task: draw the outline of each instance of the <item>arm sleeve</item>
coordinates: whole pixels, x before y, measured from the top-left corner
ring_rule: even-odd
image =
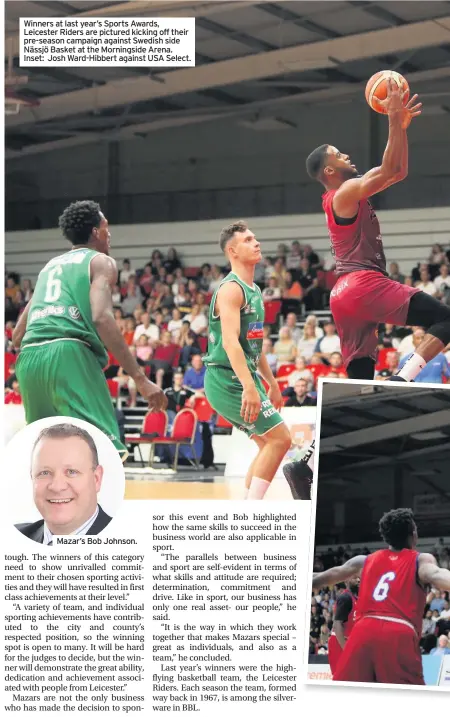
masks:
[[[342,622],[346,622],[351,612],[353,606],[353,602],[349,594],[345,593],[338,597],[337,602],[335,616],[334,614],[334,619]]]

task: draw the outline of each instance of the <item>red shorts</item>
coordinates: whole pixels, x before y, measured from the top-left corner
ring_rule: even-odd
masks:
[[[376,360],[376,348],[378,344],[378,324],[383,323],[405,326],[408,312],[410,299],[419,289],[403,285],[385,276],[379,272],[368,270],[363,270],[341,276],[331,292],[330,305],[341,343],[341,350],[346,369],[353,359],[360,357],[370,357]]]
[[[338,664],[338,668],[333,675],[333,681],[366,682],[371,683],[425,685],[418,638],[416,632],[405,624],[367,617],[359,620],[354,626]]]
[[[342,648],[339,643],[335,635],[333,634],[329,637],[328,646],[328,654],[329,664],[332,675],[336,673],[338,662],[343,652]]]

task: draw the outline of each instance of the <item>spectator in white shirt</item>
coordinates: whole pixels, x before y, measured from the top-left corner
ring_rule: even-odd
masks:
[[[262,296],[264,301],[276,300],[281,298],[281,292],[278,286],[278,281],[276,277],[271,277],[268,281],[268,285],[262,292]]]
[[[323,337],[324,336],[324,332],[322,328],[318,325],[317,318],[314,314],[309,314],[306,318],[305,323],[310,324],[314,327],[315,333],[316,338],[319,339]]]
[[[306,323],[304,327],[302,339],[297,343],[297,352],[299,356],[303,356],[307,362],[309,362],[315,350],[317,342],[314,326],[311,324]]]
[[[181,316],[181,312],[176,308],[174,308],[172,314],[172,319],[168,323],[167,329],[171,333],[173,342],[177,342],[179,337],[183,321]]]
[[[297,344],[302,337],[302,330],[296,326],[297,320],[296,314],[293,311],[287,314],[285,323],[284,325],[290,329],[292,340]]]
[[[143,335],[147,337],[153,346],[159,340],[160,332],[159,327],[155,324],[150,323],[150,317],[148,313],[144,312],[141,317],[142,323],[137,326],[135,330],[133,340],[133,344],[136,345],[139,339]]]
[[[300,243],[296,240],[291,243],[291,249],[287,257],[286,262],[286,268],[289,270],[298,270],[300,267],[300,263],[302,256],[302,249]]]
[[[324,336],[318,340],[315,350],[315,352],[320,354],[321,358],[328,361],[332,353],[341,352],[340,340],[336,331],[336,327],[332,321],[329,321],[324,324]]]
[[[448,265],[444,263],[440,266],[439,275],[434,279],[434,283],[436,290],[436,298],[442,298],[445,294],[446,290],[448,291],[450,288],[450,277]]]
[[[296,382],[300,379],[304,379],[307,383],[307,390],[310,391],[313,389],[314,383],[314,378],[312,373],[307,367],[306,359],[302,356],[297,356],[295,363],[295,369],[288,377],[288,387],[294,388]]]
[[[205,315],[198,304],[195,304],[192,309],[190,314],[186,315],[185,320],[190,321],[190,329],[197,335],[206,335],[208,328],[208,321]]]
[[[416,285],[416,287],[423,291],[431,296],[436,296],[437,290],[435,285],[430,279],[429,271],[424,269],[420,271],[420,281]]]
[[[131,269],[131,265],[129,260],[128,259],[124,259],[122,265],[122,270],[121,268],[120,273],[119,280],[121,285],[129,283],[128,282],[129,278],[133,275],[133,271]]]
[[[219,266],[213,265],[211,269],[211,279],[209,285],[209,293],[213,293],[219,286],[224,277],[221,271]]]

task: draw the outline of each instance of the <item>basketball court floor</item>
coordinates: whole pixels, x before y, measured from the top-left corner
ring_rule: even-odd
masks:
[[[129,466],[125,466],[126,482],[125,499],[136,500],[239,500],[243,498],[244,482],[244,476],[229,477],[224,475],[224,466],[219,465],[214,469],[201,469],[197,471],[191,468],[180,467],[176,473],[166,467],[144,468]],[[278,501],[293,500],[287,482],[282,478],[276,477],[266,494],[265,501]]]

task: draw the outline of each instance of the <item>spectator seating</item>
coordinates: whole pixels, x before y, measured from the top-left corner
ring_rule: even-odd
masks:
[[[214,414],[214,410],[206,398],[199,396],[201,397],[196,397],[194,401],[193,410],[196,415],[199,422],[209,422]]]
[[[279,367],[276,374],[277,379],[281,379],[281,378],[289,376],[294,370],[295,372],[295,364],[293,363],[291,364],[284,364]]]
[[[168,414],[164,411],[156,412],[152,411],[148,411],[145,416],[142,425],[140,433],[132,434],[125,434],[125,444],[136,445],[139,453],[142,465],[144,464],[140,447],[143,444],[153,444],[155,440],[166,436],[168,428]],[[150,457],[153,462],[154,451],[151,451]]]
[[[279,315],[281,310],[282,302],[279,300],[270,301],[264,302],[265,312],[265,323],[271,325],[275,324],[278,320]]]
[[[157,445],[175,446],[173,466],[173,470],[177,471],[180,446],[190,446],[194,459],[191,463],[199,470],[199,462],[194,445],[198,420],[197,416],[193,410],[189,408],[183,408],[175,417],[172,429],[171,436],[162,436],[151,440],[149,467],[153,466],[155,447]]]
[[[117,401],[120,391],[120,387],[118,381],[116,381],[112,379],[107,379],[107,383],[110,395],[113,400]]]

